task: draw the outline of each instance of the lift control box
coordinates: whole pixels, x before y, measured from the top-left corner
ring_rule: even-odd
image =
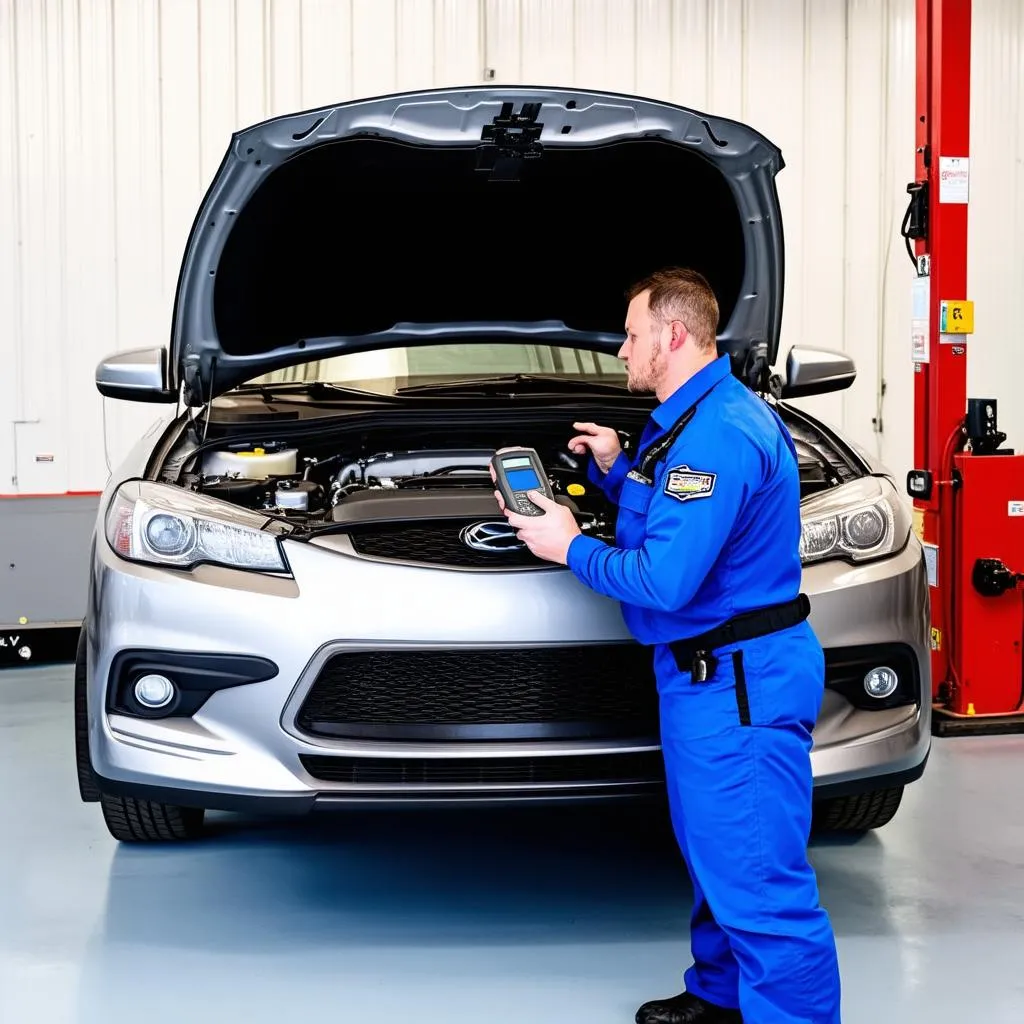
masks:
[[[955,540],[956,604],[953,635],[960,678],[950,709],[956,714],[1005,714],[1021,707],[1024,687],[1024,517],[1024,454],[960,454],[954,457],[956,487]]]

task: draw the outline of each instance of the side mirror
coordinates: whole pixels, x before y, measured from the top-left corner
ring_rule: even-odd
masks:
[[[856,378],[856,370],[853,360],[841,351],[795,346],[789,352],[786,363],[786,379],[781,391],[781,398],[786,399],[818,395],[843,390],[851,386]]]
[[[98,391],[106,397],[129,401],[155,403],[175,403],[178,397],[176,392],[168,389],[167,352],[165,348],[147,348],[116,353],[103,360],[97,367],[95,380]]]

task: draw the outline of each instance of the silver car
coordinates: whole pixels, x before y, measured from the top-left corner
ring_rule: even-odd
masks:
[[[855,369],[842,353],[794,346],[777,369],[783,296],[783,232],[774,177],[784,165],[779,150],[753,128],[658,101],[570,89],[474,87],[386,96],[273,119],[234,135],[186,243],[167,347],[117,353],[98,366],[96,383],[103,396],[170,407],[112,475],[102,499],[93,542],[89,599],[75,674],[77,770],[82,799],[99,802],[109,831],[120,841],[177,840],[200,834],[206,809],[296,813],[387,805],[626,800],[664,796],[651,651],[630,639],[616,603],[585,589],[567,569],[534,559],[500,516],[486,466],[495,449],[514,444],[538,450],[558,499],[572,507],[584,532],[612,541],[616,511],[587,480],[586,465],[566,448],[576,420],[609,424],[635,445],[655,400],[628,392],[618,359],[628,284],[664,264],[695,266],[709,278],[721,302],[720,345],[738,376],[780,410],[798,446],[803,490],[803,585],[827,659],[826,694],[813,740],[817,828],[861,831],[885,825],[897,810],[905,786],[923,773],[930,747],[928,583],[908,507],[888,474],[842,436],[788,401],[850,386]]]

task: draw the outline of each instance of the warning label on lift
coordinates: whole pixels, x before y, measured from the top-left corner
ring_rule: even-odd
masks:
[[[965,157],[939,157],[939,202],[945,204],[967,204],[969,199],[969,158]]]
[[[945,335],[960,335],[973,333],[974,327],[974,305],[972,300],[943,300],[940,304],[940,332]],[[964,338],[956,338],[956,342],[963,342]]]
[[[924,554],[928,583],[930,587],[938,587],[938,546],[927,542],[922,545]]]

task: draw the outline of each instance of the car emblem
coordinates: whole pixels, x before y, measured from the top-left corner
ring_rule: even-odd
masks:
[[[526,546],[516,535],[516,529],[506,521],[480,521],[463,528],[460,534],[461,541],[472,550],[495,555],[522,549]]]

